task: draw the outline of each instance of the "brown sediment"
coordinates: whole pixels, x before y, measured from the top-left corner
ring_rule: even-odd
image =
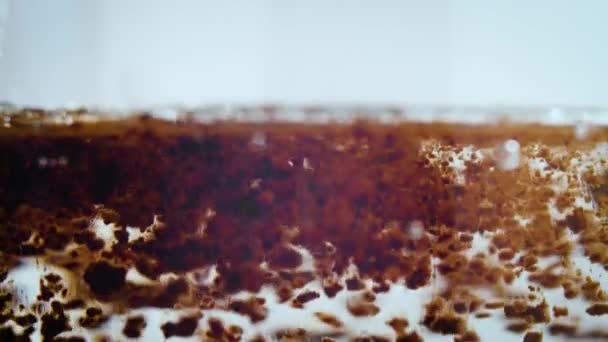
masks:
[[[488,312],[479,312],[475,314],[475,317],[479,319],[483,319],[486,318],[491,317],[491,314]]]
[[[201,316],[197,314],[197,315],[186,317],[181,318],[176,322],[167,322],[162,325],[161,328],[166,339],[172,336],[185,337],[192,336],[197,328]]]
[[[468,331],[463,334],[457,336],[454,338],[454,342],[479,342],[480,340],[479,336],[473,331]]]
[[[265,319],[267,315],[267,310],[264,305],[266,301],[262,298],[253,297],[246,300],[232,300],[228,306],[228,308],[232,311],[248,316],[253,323],[259,322]]]
[[[292,303],[293,306],[297,307],[301,307],[306,303],[310,301],[314,300],[320,297],[320,293],[313,291],[308,291],[308,290],[300,294],[295,297]]]
[[[323,312],[316,312],[315,315],[320,321],[337,329],[338,328],[342,328],[343,324],[338,318],[331,314]]]
[[[222,341],[225,336],[227,331],[222,320],[218,318],[213,317],[209,318],[207,323],[209,328],[205,334],[205,338],[210,339],[213,341],[217,340]]]
[[[506,305],[502,302],[490,302],[485,304],[485,308],[490,309],[500,309],[504,307]]]
[[[519,318],[523,319],[528,320],[535,323],[543,323],[549,322],[550,318],[548,309],[548,305],[544,301],[536,305],[529,305],[523,301],[516,301],[512,304],[506,305],[504,308],[505,317],[510,318]]]
[[[518,333],[524,332],[530,328],[530,323],[526,321],[521,321],[517,322],[514,322],[507,325],[506,328],[507,330]]]
[[[416,332],[411,332],[403,335],[397,336],[397,337],[396,341],[401,342],[422,342],[424,341],[422,337]]]
[[[568,314],[568,308],[566,307],[554,306],[553,309],[553,313],[554,317],[567,316]]]
[[[51,341],[54,337],[63,332],[72,329],[68,321],[68,317],[66,316],[62,306],[58,301],[52,301],[51,304],[51,312],[43,314],[41,318],[41,332],[43,341]]]
[[[552,335],[564,335],[570,337],[575,337],[577,332],[578,328],[576,325],[560,323],[554,323],[549,326],[549,333]]]
[[[109,318],[106,314],[105,316],[103,312],[100,308],[94,307],[90,307],[85,310],[85,315],[79,319],[80,326],[91,329],[97,328],[107,321]]]
[[[365,300],[362,298],[350,298],[347,302],[346,306],[349,312],[354,316],[360,317],[367,316],[374,316],[379,313],[380,309],[378,306]]]
[[[337,293],[341,291],[344,287],[337,282],[332,282],[334,281],[324,284],[323,290],[324,288],[324,293],[330,298],[331,298],[335,297]]]
[[[434,299],[427,305],[425,314],[422,323],[432,331],[444,334],[461,334],[465,332],[466,326],[465,320],[460,316],[455,314],[447,304],[447,303],[443,298],[439,297]]]
[[[27,125],[26,115],[16,117],[13,129],[0,129],[0,249],[4,252],[1,276],[14,267],[14,259],[33,255],[67,269],[87,286],[81,298],[63,298],[68,293],[60,276],[50,273],[40,280],[40,302],[61,298],[66,310],[82,306],[88,297],[122,307],[208,307],[207,303],[223,300],[242,290],[257,292],[264,284],[276,287],[281,303],[291,299],[296,308],[321,296],[316,291],[298,290],[314,279],[323,280],[323,292],[331,299],[342,290],[361,291],[371,279],[374,283],[364,299],[349,302],[348,309],[356,316],[374,316],[378,311],[373,293],[387,292],[393,283],[402,283],[411,291],[430,285],[437,275],[446,280],[448,289],[485,287],[496,289],[510,283],[524,271],[529,272],[529,280],[545,288],[563,287],[567,299],[582,295],[587,301],[607,300],[597,281],[569,272],[538,268],[539,257],[556,256],[567,266],[574,247],[567,237],[568,229],[577,235],[587,258],[608,268],[608,233],[593,212],[575,207],[575,190],[558,193],[552,189],[551,174],[568,171],[569,161],[608,136],[608,132],[599,129],[588,140],[576,140],[570,127],[500,125],[474,126],[438,124],[352,122],[348,124],[233,123],[172,123],[143,116],[118,121],[37,128]],[[464,184],[457,181],[448,159],[471,143],[476,149],[490,149],[507,139],[518,140],[525,158],[543,157],[549,166],[540,174],[523,166],[511,171],[500,171],[491,157],[465,159]],[[431,331],[458,335],[461,340],[474,337],[460,316],[476,310],[482,303],[464,299],[461,294],[444,295],[446,302],[437,307],[437,297],[428,305],[424,323]],[[546,323],[551,319],[546,303],[535,304],[525,300],[503,306],[506,317]],[[600,214],[606,211],[608,178],[590,171],[583,177]],[[266,319],[265,304],[255,299],[231,301],[226,308],[248,316],[255,323]],[[46,339],[70,328],[59,312],[41,316]],[[218,277],[205,287],[187,280],[187,273],[216,266]],[[477,233],[492,233],[490,249],[471,257],[465,255]],[[91,227],[95,218],[112,225],[113,241],[106,244]],[[165,336],[196,330],[192,320],[165,324]],[[134,268],[152,280],[152,286],[137,286],[126,281],[127,269]],[[294,246],[305,247],[314,257],[314,271],[300,271],[303,259]],[[107,317],[100,313],[83,316],[79,324],[91,328],[101,325]],[[546,205],[553,198],[558,211],[567,212],[563,221],[552,220]],[[130,242],[127,227],[136,227],[147,236]],[[175,273],[178,277],[163,285],[157,280],[162,273]],[[547,146],[567,146],[567,155],[553,155]],[[591,305],[588,314],[604,314],[603,304]],[[358,274],[340,282],[352,262]],[[410,231],[410,224],[417,221],[423,229],[418,236]],[[70,242],[79,246],[62,257],[58,256]],[[516,214],[531,219],[525,226],[514,219]],[[485,303],[487,309],[503,307],[495,303]],[[554,317],[565,313],[554,306]],[[134,336],[138,329],[124,329]],[[411,336],[401,330],[401,339]]]
[[[134,316],[128,318],[122,331],[125,336],[129,338],[136,338],[140,336],[142,331],[147,325],[145,317],[141,316]]]
[[[540,332],[534,331],[530,331],[526,333],[524,337],[523,342],[542,342],[543,338],[543,334]]]
[[[608,315],[608,304],[604,304],[596,303],[587,308],[586,311],[589,315],[595,316],[602,315]]]
[[[116,267],[105,261],[100,261],[92,264],[87,268],[83,277],[84,281],[88,284],[89,288],[98,296],[105,297],[110,295],[122,289],[125,284],[125,280],[126,270],[121,267]]]
[[[405,335],[405,330],[409,325],[409,321],[403,318],[394,318],[387,322],[387,324],[394,330],[397,335],[398,336]]]

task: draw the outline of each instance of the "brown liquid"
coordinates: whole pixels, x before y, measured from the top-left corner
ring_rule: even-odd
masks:
[[[461,298],[459,288],[487,286],[512,279],[515,265],[507,266],[517,250],[527,255],[558,255],[566,259],[572,249],[563,238],[566,225],[581,232],[588,228],[583,214],[567,216],[570,221],[553,223],[539,202],[552,196],[548,182],[522,168],[512,172],[494,171],[492,159],[465,161],[467,185],[458,184],[446,161],[434,163],[431,154],[420,149],[423,143],[434,139],[444,151],[460,152],[464,146],[491,147],[506,139],[516,139],[524,146],[532,142],[564,146],[574,151],[608,137],[604,130],[582,142],[574,139],[569,128],[506,126],[479,127],[435,124],[427,125],[408,123],[388,125],[360,122],[340,125],[266,124],[175,124],[142,117],[121,121],[37,130],[29,126],[3,130],[0,136],[0,244],[7,272],[21,256],[36,255],[68,269],[85,283],[89,296],[127,308],[146,306],[200,306],[203,298],[220,298],[241,290],[257,291],[265,284],[288,288],[286,294],[315,278],[326,280],[343,274],[351,261],[357,266],[361,279],[373,279],[378,286],[402,279],[411,290],[428,285],[437,270],[449,281],[449,290],[440,295],[449,300]],[[504,264],[492,265],[482,255],[467,261],[462,252],[471,246],[471,232],[492,231],[501,226],[510,233],[506,240],[495,234],[494,243]],[[465,322],[453,312],[428,310],[425,322],[430,329],[444,333],[465,334]],[[128,267],[133,267],[154,281],[162,273],[173,272],[180,277],[168,284],[142,287],[124,281]],[[90,229],[91,219],[96,216],[115,225],[115,241],[108,250]],[[219,275],[211,285],[196,286],[183,279],[185,272],[207,268],[216,264]],[[315,272],[296,273],[303,259],[291,246],[304,246],[315,258]],[[194,323],[187,320],[163,327],[167,336],[193,333]],[[533,218],[534,230],[523,228],[511,218],[524,207]],[[150,226],[152,238],[129,242],[127,227],[138,227],[141,231]],[[412,238],[407,224],[419,220],[426,229],[421,238]],[[51,251],[63,251],[71,241],[80,246],[68,255],[49,257]],[[256,301],[242,302],[239,311],[255,312]],[[346,281],[347,290],[361,289],[362,282]],[[304,298],[305,292],[293,300],[301,305],[319,295]],[[598,178],[590,181],[602,196],[602,181]],[[537,316],[527,309],[520,313],[513,317]],[[430,264],[433,256],[441,260],[436,271]],[[557,278],[554,286],[578,279]],[[608,265],[608,256],[600,254],[595,259]],[[49,298],[61,299],[61,295],[50,290]],[[61,321],[61,314],[43,319]],[[607,241],[597,238],[591,242],[606,245]],[[549,160],[559,168],[560,160]],[[40,238],[32,244],[32,235]]]

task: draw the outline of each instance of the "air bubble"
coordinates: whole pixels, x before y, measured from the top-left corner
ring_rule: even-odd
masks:
[[[520,159],[520,151],[521,147],[518,141],[514,139],[510,139],[498,145],[494,150],[494,158],[497,164],[497,166],[500,170],[507,171],[513,170],[519,167]]]
[[[266,146],[266,135],[262,132],[255,132],[252,137],[250,142],[254,147],[261,148],[265,148]]]
[[[591,129],[590,125],[584,122],[578,122],[574,127],[574,134],[576,139],[580,140],[584,140],[589,134]]]
[[[48,164],[48,159],[45,157],[39,157],[38,159],[38,163],[39,167],[43,168],[47,166]]]
[[[418,240],[422,238],[424,233],[424,225],[421,221],[417,220],[414,220],[409,224],[408,235],[411,240]]]
[[[520,148],[520,144],[515,140],[511,139],[504,143],[505,150],[509,152],[510,153],[519,153]]]
[[[250,188],[252,189],[256,189],[260,187],[262,180],[259,178],[255,179],[250,182]]]
[[[58,158],[58,164],[61,166],[65,166],[68,164],[68,160],[67,157],[63,156],[62,156]]]
[[[303,168],[306,170],[310,170],[310,171],[314,170],[314,169],[311,164],[310,160],[307,158],[303,158]]]

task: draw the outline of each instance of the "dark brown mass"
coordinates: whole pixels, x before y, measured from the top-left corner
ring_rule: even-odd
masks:
[[[107,296],[120,290],[125,284],[126,269],[114,266],[104,260],[90,265],[86,270],[84,275],[84,279],[93,293],[100,296]]]

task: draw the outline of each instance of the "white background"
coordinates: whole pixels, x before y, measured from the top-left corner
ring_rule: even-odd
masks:
[[[316,104],[487,105],[608,106],[608,1],[598,0],[569,1],[563,0],[512,1],[454,0],[298,1],[228,0],[220,1],[184,0],[167,1],[131,0],[84,1],[80,0],[0,0],[0,99],[23,105],[59,106],[75,104],[121,107],[173,104],[199,105],[218,102]]]

